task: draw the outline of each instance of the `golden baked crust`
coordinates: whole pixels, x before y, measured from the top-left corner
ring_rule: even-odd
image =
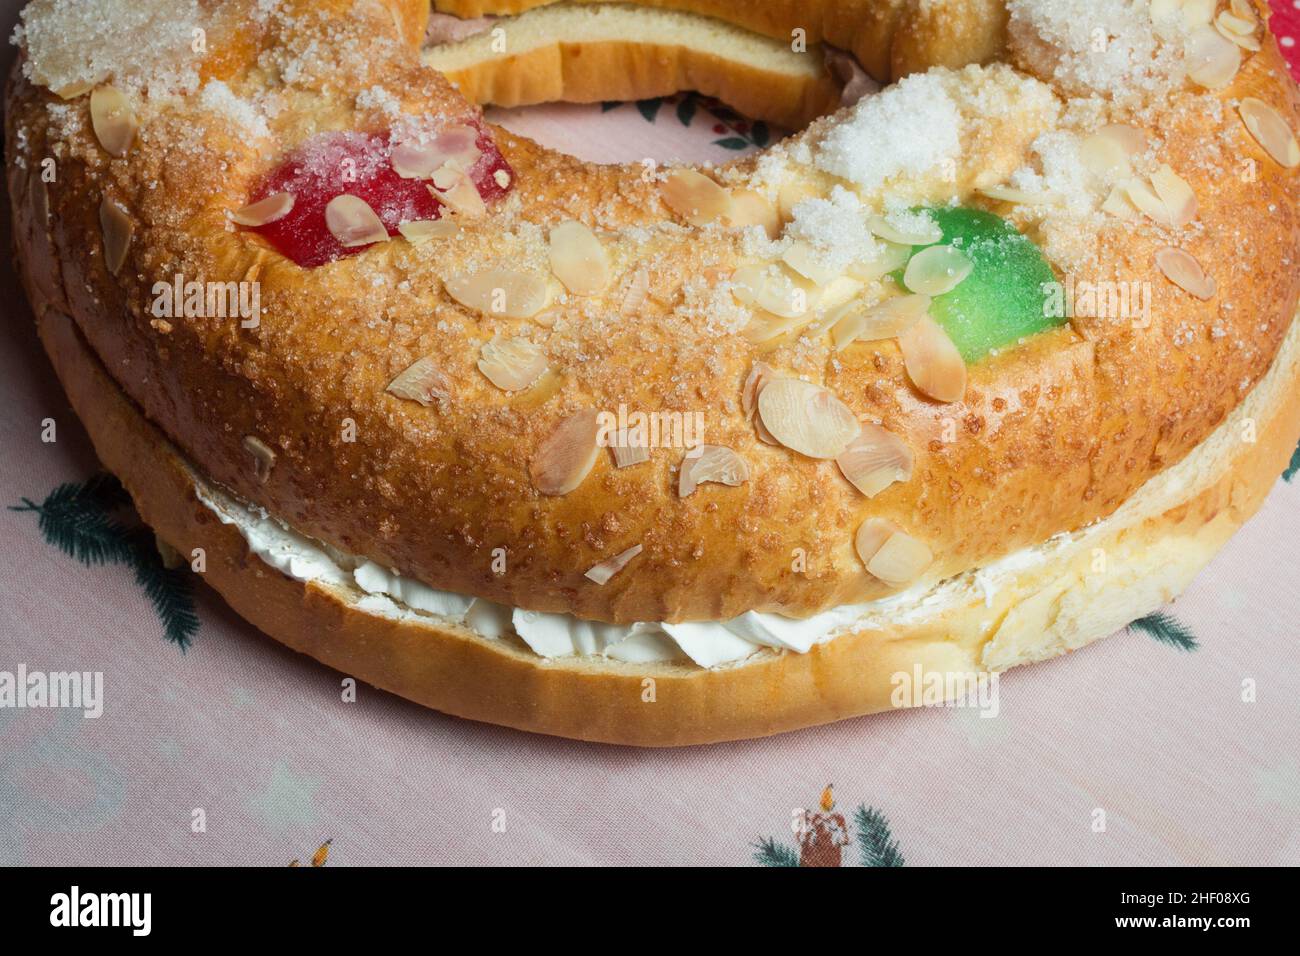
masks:
[[[590,657],[544,661],[505,642],[484,639],[462,629],[386,618],[356,608],[357,594],[294,582],[249,553],[242,538],[195,497],[194,475],[165,438],[117,388],[66,315],[47,309],[38,323],[41,339],[102,461],[122,479],[143,517],[163,539],[185,550],[202,547],[208,560],[205,578],[243,617],[288,646],[364,681],[445,713],[541,733],[636,746],[677,746],[767,735],[894,707],[895,674],[967,674],[1005,668],[1077,649],[1159,606],[1180,591],[1263,501],[1300,437],[1300,322],[1272,369],[1210,441],[1187,458],[1188,479],[1174,494],[1157,495],[1120,521],[1110,519],[1074,548],[1048,553],[991,597],[975,583],[953,588],[930,611],[904,621],[837,637],[804,653],[765,653],[738,666],[710,670],[672,664],[626,664]],[[1257,442],[1239,441],[1247,418],[1255,423]],[[1108,553],[1107,571],[1096,573],[1096,548]]]
[[[499,55],[493,51],[492,21],[486,21],[471,45],[457,43],[431,47],[424,52],[424,62],[445,75],[457,90],[477,104],[510,107],[548,102],[637,101],[688,90],[719,99],[746,116],[788,128],[799,128],[840,106],[841,90],[815,47],[810,56],[793,52],[784,44],[709,19],[633,6],[600,9],[605,18],[573,16],[573,7],[552,6],[509,24]],[[482,52],[460,65],[445,54],[473,54],[474,45]]]
[[[916,0],[768,0],[738,3],[733,0],[637,0],[637,5],[684,11],[724,20],[778,40],[790,41],[798,30],[808,44],[828,43],[851,52],[871,75],[881,81],[895,80],[937,65],[953,67],[990,62],[1002,52],[1005,41],[1006,14],[1002,0],[974,0],[970,2],[934,4]],[[436,10],[466,18],[488,15],[512,15],[565,0],[434,0]],[[623,3],[627,0],[575,0],[579,3]]]
[[[703,288],[742,260],[742,239],[732,231],[681,227],[641,167],[595,167],[498,130],[495,136],[518,176],[508,200],[454,238],[415,246],[393,241],[312,270],[302,270],[226,220],[285,153],[321,129],[382,129],[392,118],[359,93],[381,87],[409,109],[467,117],[473,109],[418,59],[419,2],[286,2],[286,16],[256,19],[251,1],[239,0],[212,22],[199,81],[223,77],[238,98],[274,90],[277,108],[264,138],[193,96],[152,104],[130,155],[112,160],[94,140],[82,98],[65,103],[16,73],[8,90],[7,149],[20,253],[32,275],[36,309],[68,313],[118,385],[204,474],[314,537],[440,588],[526,608],[610,621],[724,619],[754,608],[799,616],[886,593],[853,552],[853,533],[867,516],[889,517],[937,555],[928,577],[936,582],[1104,517],[1208,436],[1267,370],[1293,317],[1299,282],[1298,176],[1269,159],[1230,106],[1244,95],[1267,100],[1295,127],[1300,104],[1271,36],[1220,94],[1183,89],[1137,104],[1064,105],[1007,65],[938,75],[956,97],[964,88],[1011,105],[973,133],[952,181],[927,183],[919,199],[952,194],[1007,214],[1052,254],[1068,255],[1088,276],[1148,278],[1153,294],[1151,326],[1083,317],[972,367],[964,401],[940,406],[911,391],[894,341],[855,345],[851,362],[798,343],[765,355],[738,334],[719,334]],[[978,197],[973,188],[1002,182],[1024,162],[1040,133],[1121,119],[1147,131],[1199,199],[1198,221],[1172,237],[1216,275],[1221,292],[1207,303],[1189,296],[1154,270],[1153,255],[1172,235],[1144,220],[1088,219],[1089,228]],[[493,261],[541,269],[546,227],[573,218],[605,231],[618,274],[610,300],[639,268],[653,278],[649,306],[637,316],[612,316],[606,302],[568,302],[537,335],[564,382],[551,396],[505,396],[476,372],[477,344],[519,323],[466,310],[446,296],[441,280]],[[529,458],[562,418],[578,409],[619,407],[709,413],[707,440],[736,450],[750,465],[749,483],[678,498],[675,477],[681,451],[655,450],[648,465],[617,471],[604,455],[579,489],[563,497],[542,497],[529,479]],[[740,387],[756,358],[822,382],[854,409],[906,438],[917,454],[915,476],[868,500],[852,490],[833,466],[760,442],[740,413]],[[256,330],[225,319],[159,320],[146,311],[153,283],[172,275],[260,282],[264,318]],[[892,56],[896,5],[845,3],[821,6],[830,39],[841,21],[856,23],[859,55]],[[446,408],[423,408],[385,393],[387,382],[421,356],[433,356],[456,387]],[[800,144],[817,141],[840,120],[831,116],[765,159],[740,162],[717,173],[728,185],[765,185],[772,155],[788,174]],[[98,209],[106,196],[135,223],[125,265],[115,277],[105,270]],[[584,578],[584,571],[638,543],[637,563],[602,586]],[[276,465],[262,483],[244,445],[249,435],[276,451]],[[58,181],[46,188],[31,174],[42,156],[57,157]],[[800,183],[828,194],[829,175],[799,166]],[[492,573],[496,548],[508,553],[508,574]]]

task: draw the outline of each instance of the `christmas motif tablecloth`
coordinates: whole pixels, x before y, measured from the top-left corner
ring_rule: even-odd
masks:
[[[448,718],[360,684],[351,694],[341,675],[279,646],[236,617],[194,574],[166,569],[115,482],[103,474],[39,347],[23,297],[6,264],[0,373],[0,537],[0,672],[102,671],[101,715],[89,719],[78,710],[0,708],[0,863],[347,865],[380,864],[1052,864],[1300,864],[1300,599],[1296,587],[1300,540],[1300,452],[1255,517],[1174,605],[1085,650],[1003,676],[996,719],[971,708],[895,712],[762,740],[671,751],[644,751],[551,739]],[[519,132],[593,160],[680,159],[722,161],[766,144],[776,133],[697,96],[688,95],[631,104],[544,107],[494,116]],[[1291,55],[1300,36],[1300,0],[1281,0],[1273,26]]]

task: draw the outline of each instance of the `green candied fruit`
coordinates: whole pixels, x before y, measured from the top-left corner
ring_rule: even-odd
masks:
[[[973,272],[951,291],[935,297],[928,312],[946,330],[968,365],[982,359],[992,350],[1064,323],[1066,318],[1045,307],[1049,291],[1043,285],[1056,282],[1056,276],[1036,245],[1006,220],[985,211],[959,207],[931,207],[925,208],[944,234],[940,242],[960,249],[973,262]],[[927,246],[913,246],[914,254]]]

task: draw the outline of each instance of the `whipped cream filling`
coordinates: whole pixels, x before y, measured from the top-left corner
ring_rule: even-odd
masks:
[[[242,501],[195,476],[196,496],[223,523],[237,530],[255,556],[294,580],[363,593],[352,602],[359,609],[391,618],[461,626],[486,639],[502,639],[513,633],[535,653],[546,658],[595,655],[632,663],[688,660],[705,669],[742,661],[765,649],[805,653],[816,644],[862,626],[888,621],[898,624],[948,599],[930,582],[872,602],[844,605],[801,619],[752,610],[729,620],[679,623],[644,622],[622,625],[580,619],[570,614],[531,611],[437,589],[362,557],[348,554],[297,531],[259,507]],[[1046,559],[1042,547],[1019,552],[977,572],[979,583],[989,601],[1001,577]]]

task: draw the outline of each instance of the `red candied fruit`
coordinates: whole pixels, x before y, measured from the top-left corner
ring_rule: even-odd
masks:
[[[363,251],[368,246],[346,247],[328,230],[324,211],[330,201],[346,192],[365,201],[376,213],[391,237],[398,234],[398,226],[405,221],[440,219],[447,207],[431,194],[425,180],[403,178],[391,168],[391,141],[387,133],[329,132],[316,135],[289,156],[257,187],[249,201],[257,201],[274,194],[288,191],[296,198],[290,212],[278,220],[251,228],[279,252],[304,269],[317,266]],[[489,132],[476,123],[479,134],[475,144],[482,154],[468,173],[483,200],[489,204],[505,195],[513,183],[513,173]]]

